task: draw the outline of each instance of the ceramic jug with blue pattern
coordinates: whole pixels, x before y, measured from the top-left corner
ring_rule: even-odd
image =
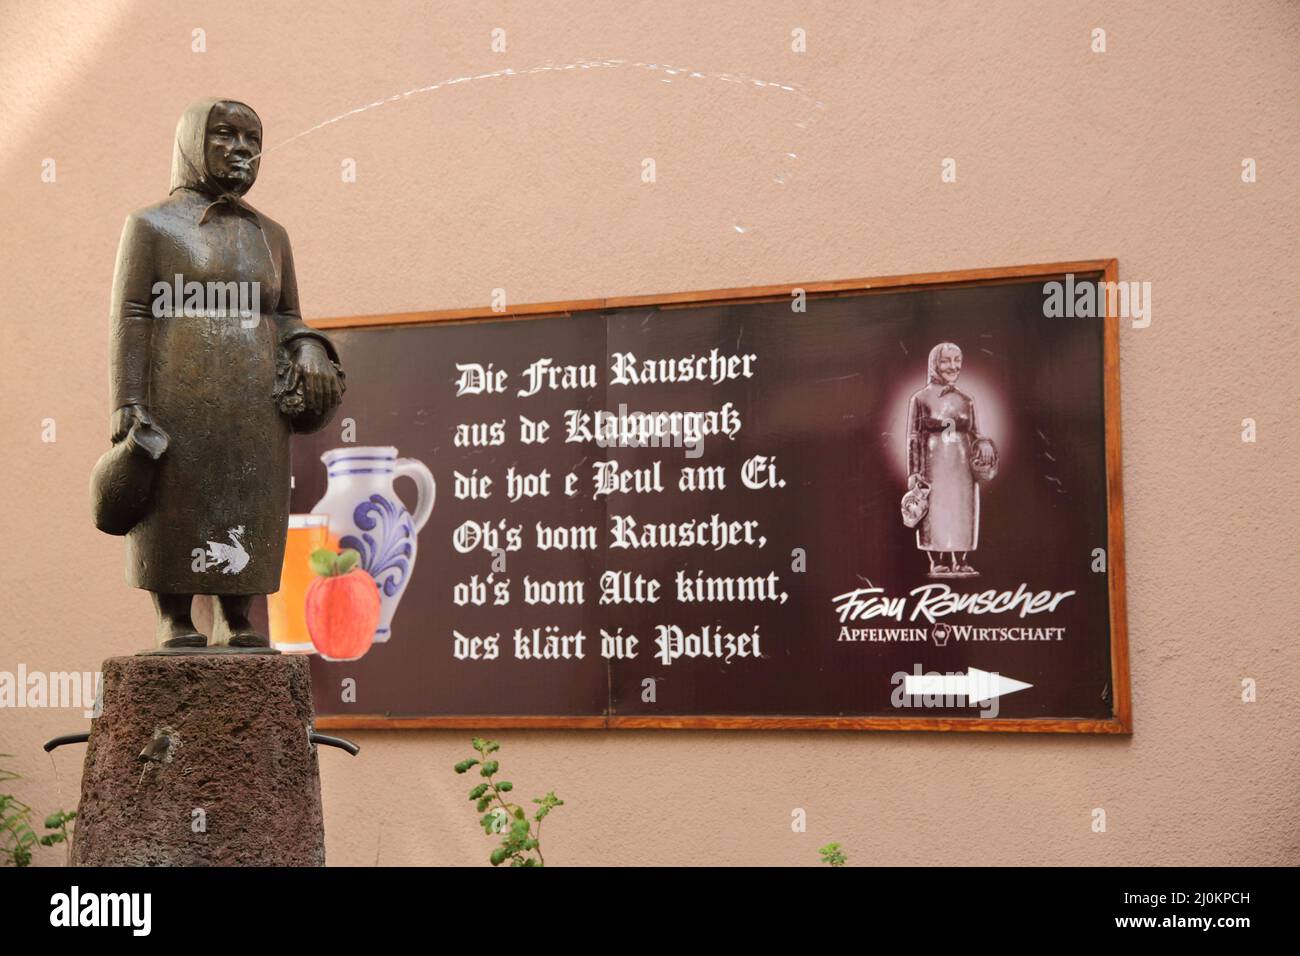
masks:
[[[399,457],[394,446],[349,446],[332,449],[320,456],[329,476],[325,495],[312,509],[312,513],[329,515],[330,537],[338,542],[338,549],[353,548],[360,554],[360,564],[375,580],[381,596],[381,614],[374,641],[383,643],[391,638],[391,622],[414,569],[417,551],[417,537],[433,511],[436,487],[433,475],[420,460]],[[394,478],[401,476],[409,477],[416,483],[417,495],[414,512],[409,512],[394,490]]]

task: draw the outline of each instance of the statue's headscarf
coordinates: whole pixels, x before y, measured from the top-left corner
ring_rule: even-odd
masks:
[[[183,113],[177,125],[171,172],[170,193],[182,188],[195,190],[213,199],[200,218],[200,224],[206,219],[209,211],[219,203],[228,203],[249,214],[251,219],[261,225],[255,211],[239,198],[251,187],[249,183],[234,191],[224,188],[214,180],[207,169],[205,154],[208,121],[212,109],[220,104],[242,107],[256,117],[257,113],[241,101],[219,98],[205,98],[192,103]],[[262,123],[258,117],[259,129]]]
[[[956,344],[949,342],[941,342],[930,350],[928,361],[928,371],[927,376],[929,384],[946,385],[938,373],[938,366],[943,350],[948,349],[954,350],[960,355],[962,350]]]

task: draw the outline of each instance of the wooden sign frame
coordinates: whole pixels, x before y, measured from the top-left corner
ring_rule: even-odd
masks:
[[[1119,321],[1114,302],[1107,297],[1104,336],[1104,420],[1107,491],[1110,651],[1113,716],[1107,719],[1036,718],[1003,719],[858,716],[745,716],[723,715],[655,716],[499,716],[453,715],[395,718],[382,715],[324,715],[315,722],[322,729],[570,729],[851,730],[1032,732],[1091,734],[1132,734],[1132,719],[1126,608],[1119,365]],[[1056,278],[1068,273],[1099,278],[1106,283],[1118,282],[1118,261],[1111,258],[994,268],[636,296],[548,302],[515,306],[501,312],[483,308],[323,318],[308,323],[321,330],[434,323],[521,320],[570,316],[574,313],[630,307],[656,306],[662,309],[788,300],[795,289],[802,289],[809,298],[928,290]]]

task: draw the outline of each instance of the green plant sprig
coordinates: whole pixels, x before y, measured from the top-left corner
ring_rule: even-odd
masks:
[[[76,812],[58,811],[45,819],[43,828],[52,832],[39,836],[30,824],[31,807],[9,794],[0,794],[0,863],[17,867],[26,867],[32,862],[32,848],[36,845],[50,847],[60,843],[71,843],[66,825],[76,818]],[[22,779],[20,774],[0,768],[0,782]],[[0,758],[13,756],[0,753]]]
[[[499,770],[499,762],[488,757],[500,749],[499,742],[473,737],[471,743],[480,758],[469,758],[454,765],[454,770],[461,775],[478,765],[485,782],[478,784],[469,791],[469,800],[476,802],[476,810],[483,814],[479,822],[485,833],[490,835],[504,832],[501,845],[488,856],[492,866],[499,866],[508,859],[513,867],[536,867],[545,865],[540,843],[540,834],[543,821],[553,809],[564,804],[553,791],[531,801],[538,806],[531,823],[523,806],[507,801],[503,794],[513,792],[513,782],[494,779]]]
[[[30,864],[32,856],[32,847],[38,842],[38,837],[30,825],[31,808],[11,795],[0,793],[0,830],[4,836],[0,844],[0,858],[7,866],[24,867]],[[15,779],[11,776],[4,779]]]
[[[841,850],[839,843],[830,843],[818,849],[821,856],[821,862],[826,863],[833,867],[840,867],[846,865],[847,861],[847,856]]]

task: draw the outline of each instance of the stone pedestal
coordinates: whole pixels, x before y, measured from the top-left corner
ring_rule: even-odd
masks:
[[[85,760],[73,851],[74,863],[87,866],[196,865],[324,865],[324,835],[317,756],[308,736],[314,719],[308,660],[299,656],[243,654],[190,654],[186,655],[115,657],[103,662],[103,715],[94,720]]]

